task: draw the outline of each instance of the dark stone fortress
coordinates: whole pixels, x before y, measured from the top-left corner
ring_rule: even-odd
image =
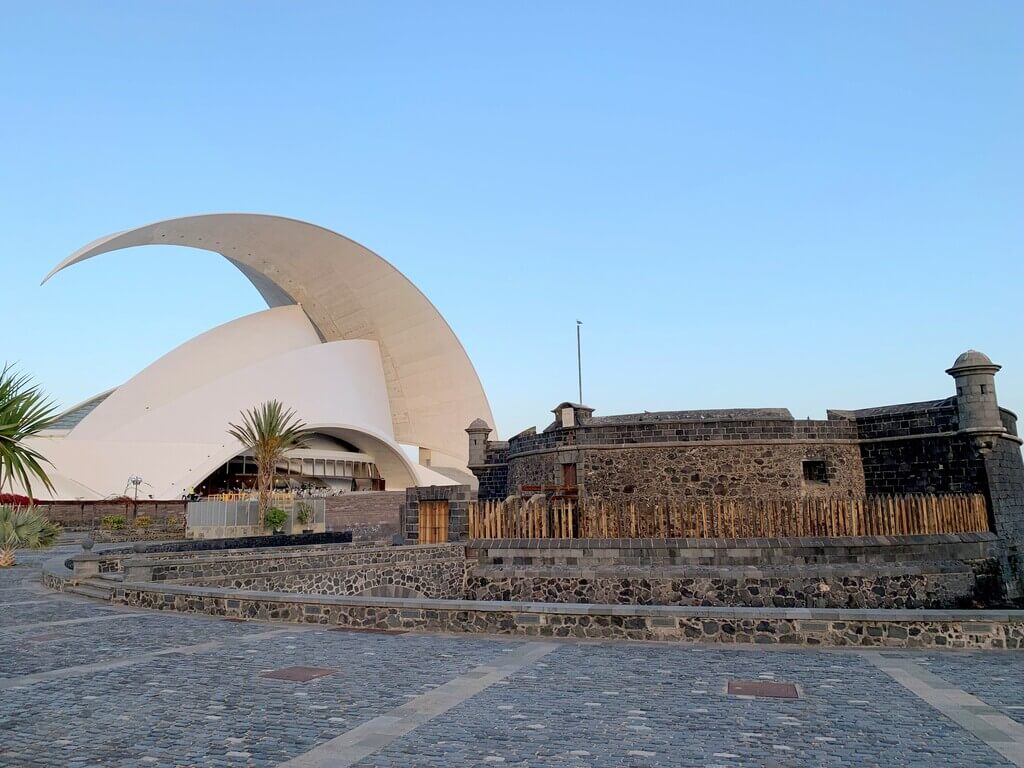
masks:
[[[539,433],[533,427],[505,441],[488,441],[490,427],[479,419],[469,426],[470,467],[479,480],[480,500],[539,494],[635,501],[640,504],[705,497],[774,497],[981,493],[987,498],[991,526],[1005,546],[1005,563],[1014,570],[1024,551],[1024,472],[1015,414],[998,406],[993,378],[1000,367],[983,354],[972,350],[960,355],[947,373],[955,379],[956,394],[945,399],[849,411],[830,410],[826,420],[795,420],[787,409],[750,409],[664,412],[595,417],[591,407],[565,402],[554,409],[555,421]]]

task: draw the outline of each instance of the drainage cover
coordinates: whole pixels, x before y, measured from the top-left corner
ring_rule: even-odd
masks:
[[[795,684],[782,682],[730,680],[727,686],[727,693],[731,695],[773,698],[783,698],[794,699],[799,698]]]
[[[336,669],[328,668],[297,666],[292,667],[287,667],[267,672],[261,673],[261,677],[291,681],[300,682],[306,682],[321,677],[330,675],[336,672]]]

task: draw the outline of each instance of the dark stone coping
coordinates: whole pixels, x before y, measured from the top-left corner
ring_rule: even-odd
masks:
[[[352,531],[335,531],[310,534],[294,534],[275,536],[256,536],[208,539],[192,539],[155,543],[146,545],[145,553],[176,552],[197,552],[260,548],[265,549],[306,545],[352,543]]]
[[[427,559],[439,549],[463,549],[464,543],[447,543],[434,545],[411,545],[397,546],[385,545],[378,547],[340,547],[335,551],[342,553],[364,554],[376,551],[416,555],[421,554]],[[154,565],[162,568],[185,564],[201,563],[207,565],[222,562],[237,562],[238,558],[229,553],[224,553],[220,556],[188,557],[188,553],[181,553],[185,556],[175,559],[163,558],[147,559],[144,554],[126,561],[130,565]],[[262,550],[250,550],[248,556],[250,560],[285,560],[300,559],[323,554],[331,554],[336,550],[328,549],[307,550],[295,549],[283,553],[264,549]]]
[[[858,418],[864,418],[876,416],[910,414],[955,406],[956,402],[955,396],[942,399],[875,407],[859,409],[848,411]]]
[[[804,578],[866,578],[948,574],[953,573],[973,573],[968,565],[958,561],[929,561],[923,562],[871,564],[867,563],[767,565],[637,565],[599,564],[591,566],[549,565],[475,565],[470,572],[473,576],[495,578],[572,578],[621,580],[631,578],[653,580],[704,578],[737,579],[766,579],[789,580]]]
[[[339,596],[252,591],[205,587],[183,587],[144,582],[119,584],[118,589],[162,594],[248,600],[275,603],[294,603],[351,607],[382,607],[405,609],[541,614],[582,615],[589,616],[601,615],[643,617],[700,617],[746,619],[783,619],[837,621],[980,622],[1024,622],[1024,610],[851,609],[656,606],[566,603],[539,603],[408,598]]]
[[[583,418],[579,421],[582,426],[593,426],[639,424],[685,421],[708,421],[793,420],[793,416],[789,408],[739,408],[737,409],[715,409],[680,411],[664,411],[636,413]]]
[[[282,548],[288,548],[352,543],[352,531],[341,531],[312,534],[298,534],[277,536],[243,537],[212,539],[183,539],[168,541],[144,543],[142,553],[135,552],[135,544],[122,545],[118,544],[95,549],[94,553],[100,557],[113,559],[119,557],[150,554],[155,555],[199,554],[209,552],[228,554],[243,550],[247,552],[278,551]],[[66,561],[70,569],[71,558]]]
[[[464,542],[469,549],[639,549],[643,550],[666,549],[734,549],[827,547],[831,548],[914,545],[998,542],[1000,537],[990,532],[896,536],[748,538],[719,539],[681,538],[633,539],[472,539]]]

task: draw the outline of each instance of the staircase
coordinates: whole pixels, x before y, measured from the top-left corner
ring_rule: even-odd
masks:
[[[66,587],[65,592],[100,600],[110,601],[116,586],[123,581],[123,573],[105,573],[95,577],[91,577],[71,586]]]

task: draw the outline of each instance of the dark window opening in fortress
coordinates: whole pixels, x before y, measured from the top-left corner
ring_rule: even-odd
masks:
[[[987,385],[985,384],[981,384],[980,387],[980,393],[982,394],[986,394],[987,392]]]
[[[809,483],[828,484],[827,462],[823,460],[805,460],[803,463],[803,477],[804,481]]]
[[[567,463],[562,465],[562,487],[572,488],[576,487],[577,483],[576,463]]]

